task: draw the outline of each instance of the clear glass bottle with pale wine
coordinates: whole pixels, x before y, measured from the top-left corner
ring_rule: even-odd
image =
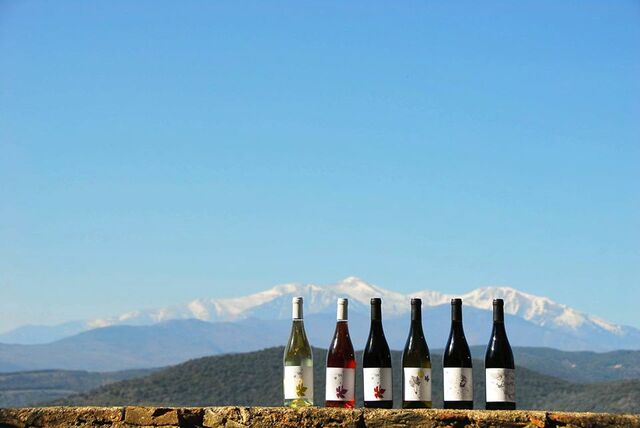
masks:
[[[443,362],[444,406],[445,409],[473,409],[473,387],[472,360],[470,350],[465,337],[462,321],[462,299],[451,299],[451,329],[447,344],[444,351]]]
[[[423,331],[421,309],[422,303],[420,298],[413,298],[411,301],[411,321],[409,335],[402,356],[403,384],[403,394],[402,407],[407,409],[424,408],[432,408],[431,387],[431,362],[429,349]]]
[[[363,369],[364,403],[364,408],[386,408],[388,409],[393,407],[393,389],[391,355],[389,347],[384,334],[382,323],[382,310],[381,306],[382,302],[380,298],[371,298],[371,323],[369,335],[363,354]]]
[[[504,321],[504,301],[501,299],[493,299],[493,326],[491,338],[486,351],[485,360],[486,388],[486,409],[491,410],[516,410],[515,389],[515,369],[513,353],[506,333]]]
[[[326,407],[355,408],[355,380],[356,364],[355,355],[348,328],[348,300],[342,298],[337,301],[337,320],[335,332],[327,354],[325,404]]]
[[[284,375],[283,379],[284,393],[284,405],[291,407],[313,406],[313,358],[312,351],[305,333],[303,321],[303,297],[294,297],[292,300],[292,326],[289,340],[285,349],[283,360],[284,366]]]

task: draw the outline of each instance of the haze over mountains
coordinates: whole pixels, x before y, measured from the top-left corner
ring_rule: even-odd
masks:
[[[227,299],[202,299],[166,308],[136,311],[108,318],[44,327],[26,326],[0,336],[0,367],[0,371],[47,369],[119,370],[176,364],[191,358],[223,353],[252,351],[283,344],[288,336],[290,325],[291,296],[305,297],[305,321],[309,338],[313,346],[326,347],[331,339],[335,323],[335,302],[338,297],[348,297],[350,301],[350,327],[355,347],[361,349],[368,334],[370,297],[382,297],[385,333],[392,349],[402,349],[408,332],[409,297],[422,297],[425,332],[431,348],[444,348],[450,324],[450,299],[455,296],[427,290],[406,295],[381,288],[354,277],[350,277],[334,285],[284,284],[250,296]],[[580,312],[544,297],[535,296],[507,287],[486,287],[462,295],[464,306],[465,331],[471,345],[486,345],[491,330],[491,307],[493,298],[504,297],[508,335],[513,346],[543,346],[572,351],[581,350],[603,351],[619,349],[640,349],[640,330],[630,327],[620,326]]]

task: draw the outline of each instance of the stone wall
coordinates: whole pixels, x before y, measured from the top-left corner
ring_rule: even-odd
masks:
[[[467,427],[524,427],[531,428],[576,427],[593,428],[610,426],[621,427],[640,427],[640,415],[622,415],[591,413],[574,413],[531,411],[457,411],[436,409],[432,410],[372,410],[356,409],[352,410],[317,408],[296,409],[255,407],[171,408],[142,407],[51,407],[43,408],[0,409],[0,428],[53,427],[117,427],[126,428],[159,427],[227,427],[231,428],[252,427],[330,427],[334,426],[357,427],[405,427],[409,426],[462,428]]]

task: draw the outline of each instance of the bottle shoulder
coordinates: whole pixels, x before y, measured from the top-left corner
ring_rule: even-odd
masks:
[[[431,367],[431,357],[428,349],[423,350],[415,348],[405,349],[402,355],[402,367]]]
[[[364,351],[362,359],[363,361],[363,367],[391,367],[391,354],[389,346],[384,338],[377,338],[372,341],[368,341],[367,346]]]
[[[284,359],[286,360],[303,358],[312,360],[313,356],[311,347],[305,333],[303,322],[297,320],[292,323],[292,326],[290,336],[284,351]]]
[[[466,338],[463,334],[461,335],[450,335],[444,350],[445,354],[452,352],[455,350],[462,350],[466,352],[466,353],[470,353],[470,349],[467,342]]]
[[[472,367],[472,359],[469,346],[464,335],[455,334],[451,333],[443,354],[443,367]]]
[[[409,335],[405,344],[403,351],[403,358],[406,356],[410,357],[415,355],[418,356],[426,356],[427,359],[430,359],[430,352],[426,340],[424,336],[416,335]]]
[[[485,368],[515,368],[513,353],[511,347],[507,344],[499,344],[490,343],[485,354]]]
[[[338,322],[333,338],[327,352],[327,367],[355,367],[355,353],[346,325],[342,326],[340,322]]]

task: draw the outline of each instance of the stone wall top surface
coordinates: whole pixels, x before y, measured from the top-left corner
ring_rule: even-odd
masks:
[[[10,408],[0,409],[0,428],[53,427],[99,427],[103,428],[180,427],[227,427],[231,428],[252,427],[338,427],[406,427],[410,426],[431,427],[479,428],[488,427],[566,428],[631,427],[640,427],[640,415],[625,415],[594,413],[576,413],[533,411],[491,411],[475,410],[471,411],[435,409],[431,410],[384,410],[309,408],[300,409],[257,407],[166,408],[152,407],[49,407],[45,408]]]

